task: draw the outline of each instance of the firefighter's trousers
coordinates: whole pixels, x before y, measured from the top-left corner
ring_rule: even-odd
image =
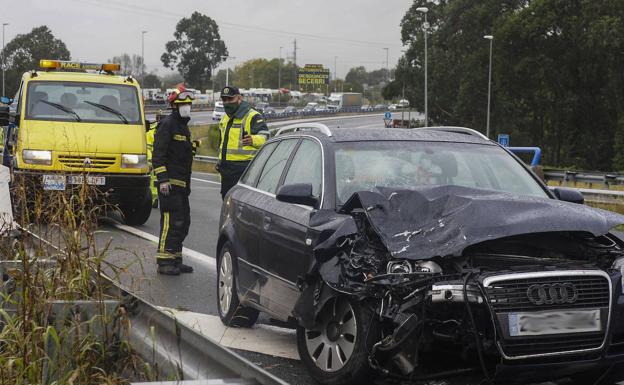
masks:
[[[190,215],[189,196],[188,192],[181,189],[173,188],[167,196],[158,193],[159,204],[161,216],[160,219],[160,228],[157,261],[158,265],[175,264],[175,257],[181,257],[183,242],[188,233],[190,225]]]

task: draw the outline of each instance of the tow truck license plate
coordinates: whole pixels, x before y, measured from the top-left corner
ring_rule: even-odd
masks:
[[[92,176],[88,175],[87,178],[87,184],[90,185],[105,185],[105,177],[103,176]],[[71,175],[67,177],[67,183],[70,184],[76,185],[77,184],[82,184],[85,178],[81,175]]]
[[[510,336],[527,336],[546,335],[602,331],[600,312],[599,308],[591,310],[576,310],[548,311],[525,313],[512,313],[508,314]]]
[[[61,191],[66,189],[66,177],[63,175],[53,174],[48,175],[43,175],[43,190],[52,190]]]

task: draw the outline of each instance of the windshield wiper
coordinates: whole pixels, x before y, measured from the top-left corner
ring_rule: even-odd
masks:
[[[76,121],[80,122],[81,120],[80,116],[74,111],[68,107],[65,106],[57,103],[51,102],[44,100],[39,100],[39,102],[42,102],[46,104],[54,107],[68,114],[73,115],[76,120]]]
[[[124,123],[124,124],[128,124],[128,121],[124,115],[120,112],[108,106],[101,104],[88,101],[83,101],[86,103],[90,105],[92,105],[99,108],[103,110],[111,113],[119,117]]]

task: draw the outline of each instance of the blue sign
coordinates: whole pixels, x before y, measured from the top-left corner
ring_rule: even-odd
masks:
[[[384,119],[392,119],[392,113],[388,111],[384,113]]]
[[[508,134],[498,134],[498,143],[505,147],[508,147],[510,138]]]

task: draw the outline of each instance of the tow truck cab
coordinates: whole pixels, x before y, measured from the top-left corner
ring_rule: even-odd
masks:
[[[128,224],[138,225],[146,222],[151,212],[151,197],[145,133],[146,121],[140,87],[137,81],[129,76],[117,76],[112,73],[121,69],[119,64],[99,64],[41,60],[40,64],[41,70],[34,70],[23,75],[19,89],[12,102],[13,116],[9,134],[5,139],[5,162],[10,162],[15,176],[34,180],[36,188],[43,190],[64,190],[71,185],[86,182],[106,192],[110,203],[118,204]]]

